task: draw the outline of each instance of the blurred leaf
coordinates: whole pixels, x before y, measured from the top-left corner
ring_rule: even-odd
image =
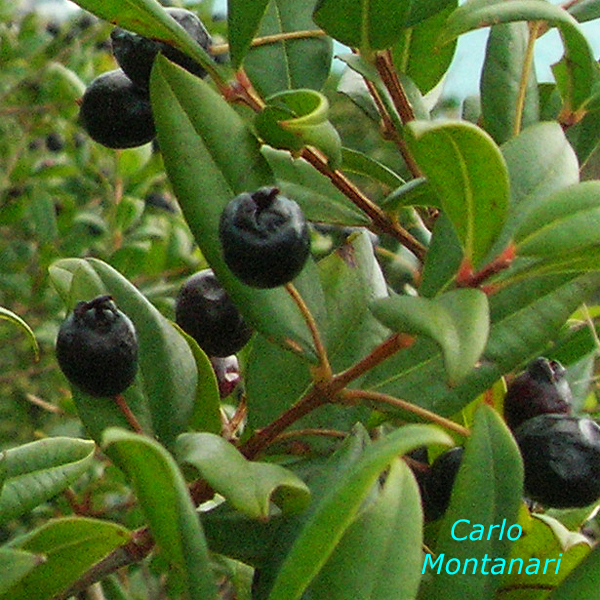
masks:
[[[565,61],[563,65],[561,92],[565,106],[570,111],[578,111],[590,97],[594,76],[594,57],[587,41],[581,32],[576,20],[565,10],[548,2],[541,2],[537,0],[515,0],[507,3],[502,0],[471,0],[454,11],[446,23],[446,30],[439,40],[439,44],[447,43],[466,32],[481,27],[516,21],[546,21],[550,24],[559,28],[565,49]]]
[[[326,97],[318,92],[306,89],[280,92],[268,98],[266,107],[256,116],[255,123],[258,133],[266,143],[276,148],[297,151],[306,145],[313,146],[322,151],[328,158],[332,169],[338,168],[341,162],[341,141],[334,127],[328,120],[329,103]]]
[[[477,269],[488,254],[506,220],[509,196],[509,183],[506,165],[502,154],[491,138],[482,130],[474,125],[464,122],[434,122],[414,121],[407,125],[407,143],[417,162],[440,199],[444,210],[452,222],[472,267]]]
[[[228,41],[231,55],[232,66],[237,69],[241,66],[253,40],[256,35],[270,0],[227,0]]]
[[[76,0],[76,4],[100,18],[120,27],[146,37],[159,40],[173,45],[199,62],[209,74],[219,80],[224,79],[222,69],[212,59],[208,54],[164,9],[157,0],[129,0],[125,3],[120,0]]]
[[[287,39],[252,46],[245,58],[244,68],[253,85],[264,98],[280,91],[307,88],[318,91],[322,88],[329,75],[332,55],[332,40],[321,32],[314,24],[312,16],[315,0],[270,0],[257,33],[259,41],[263,36],[289,35]],[[302,32],[303,36],[293,40],[290,36],[297,32]],[[264,65],[270,65],[267,70]]]
[[[276,464],[248,461],[231,443],[216,435],[207,433],[191,433],[180,436],[177,443],[176,453],[179,461],[192,465],[197,469],[201,476],[214,490],[220,494],[235,508],[244,514],[257,519],[270,517],[270,502],[274,503],[285,513],[295,513],[304,509],[310,498],[310,491],[302,481],[290,471]]]
[[[1,600],[47,600],[64,591],[87,571],[114,550],[131,539],[131,533],[120,525],[106,521],[77,517],[69,517],[49,521],[40,527],[13,542],[12,547],[44,557],[43,561],[22,578],[5,593],[0,596]]]
[[[453,384],[467,375],[479,360],[487,342],[489,319],[487,298],[483,292],[473,289],[462,289],[448,292],[432,300],[410,296],[394,296],[372,302],[371,309],[376,317],[388,327],[394,331],[418,335],[422,334],[434,340],[443,351],[445,367],[449,379]]]
[[[187,428],[193,409],[198,382],[195,361],[188,344],[168,320],[123,276],[107,264],[97,259],[63,259],[50,266],[51,280],[69,307],[73,307],[78,300],[88,300],[100,294],[110,293],[119,308],[133,320],[138,338],[141,386],[134,386],[125,392],[125,398],[131,408],[141,420],[143,427],[148,419],[155,434],[168,446],[173,443],[177,435]],[[98,441],[106,427],[118,425],[127,426],[119,409],[112,400],[93,398],[75,391],[75,398],[80,416],[93,437]]]
[[[168,175],[189,226],[204,256],[222,284],[250,325],[289,349],[290,343],[302,346],[307,359],[314,360],[312,339],[300,312],[283,288],[257,289],[244,285],[233,275],[224,262],[218,236],[218,225],[221,211],[228,202],[242,192],[251,191],[273,183],[273,176],[268,164],[260,152],[259,142],[234,109],[203,81],[159,57],[155,63],[151,80],[151,93],[159,141]]]
[[[40,243],[49,243],[56,239],[59,234],[57,224],[55,203],[53,199],[44,195],[37,195],[32,198],[29,206],[31,218],[35,229],[37,238]]]
[[[481,79],[481,103],[484,128],[499,145],[503,143],[518,133],[523,128],[539,121],[539,106],[537,84],[534,70],[532,67],[527,80],[525,97],[522,106],[519,103],[521,91],[521,81],[526,63],[530,30],[526,23],[517,23],[504,23],[491,27]],[[519,131],[514,131],[518,123]]]
[[[4,451],[1,461],[5,484],[0,488],[0,524],[4,524],[18,516],[23,514],[55,496],[76,481],[90,466],[94,456],[95,446],[92,441],[59,437],[36,441]]]
[[[589,246],[591,250],[600,242],[600,182],[589,181],[565,188],[540,200],[531,208],[515,234],[518,254],[546,257],[561,257],[562,253],[579,250],[581,252]]]
[[[567,9],[570,14],[580,22],[588,21],[600,18],[600,0],[581,0],[567,7]]]
[[[418,23],[405,31],[403,38],[391,48],[396,68],[410,78],[424,95],[429,92],[442,80],[452,61],[456,47],[456,42],[449,43],[440,48],[436,48],[437,39],[445,27],[445,23],[449,15],[458,5],[458,0],[438,0],[437,5],[444,5],[441,10],[423,20],[419,19]],[[434,1],[430,0],[426,3],[420,2],[422,7],[434,5]],[[411,16],[416,8],[414,2],[411,6]],[[432,11],[436,8],[431,6]]]
[[[0,595],[3,595],[20,580],[33,570],[37,566],[45,560],[42,556],[19,550],[0,548]]]
[[[415,598],[419,584],[422,559],[422,511],[419,490],[409,467],[400,459],[393,459],[384,483],[346,531],[330,557],[310,586],[311,597],[341,600]]]
[[[20,328],[25,332],[35,353],[35,359],[38,360],[39,356],[39,346],[34,333],[27,323],[23,319],[13,312],[5,308],[0,306],[0,320],[6,320]]]
[[[360,50],[363,55],[368,56],[371,51],[389,48],[403,35],[404,22],[411,5],[410,0],[395,0],[391,1],[379,0],[317,0],[313,16],[315,23],[323,29],[329,35],[343,44]]]
[[[176,571],[190,600],[208,600],[217,598],[215,582],[207,547],[200,521],[190,497],[185,481],[174,460],[164,447],[148,437],[113,428],[106,431],[103,438],[103,446],[119,456],[119,463],[125,471],[135,491],[135,495],[148,521],[152,533],[162,553]]]
[[[269,595],[269,600],[297,600],[307,587],[315,578],[334,551],[345,533],[355,520],[361,507],[380,475],[397,457],[419,446],[433,444],[448,444],[452,441],[440,430],[430,425],[407,425],[372,444],[364,453],[351,470],[340,474],[339,478],[324,496],[300,532],[282,565]]]
[[[489,406],[482,404],[475,414],[475,419],[452,491],[450,503],[443,519],[435,548],[436,558],[443,560],[456,559],[462,566],[467,559],[476,559],[479,565],[488,556],[495,561],[508,558],[512,542],[505,536],[483,534],[478,537],[474,525],[481,526],[487,533],[492,526],[500,527],[504,523],[507,528],[516,523],[522,496],[523,469],[519,451],[513,438],[499,415]],[[431,597],[462,600],[468,597],[476,597],[481,600],[492,599],[500,582],[499,578],[490,576],[483,567],[475,573],[468,571],[451,575],[443,567],[440,573],[434,572],[426,560],[423,570],[433,577],[426,588]],[[464,539],[472,531],[476,538]],[[462,520],[462,525],[454,526]]]

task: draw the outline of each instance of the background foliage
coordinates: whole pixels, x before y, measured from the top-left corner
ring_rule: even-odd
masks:
[[[598,145],[599,67],[577,22],[600,18],[600,1],[582,0],[561,8],[539,0],[412,1],[281,0],[231,1],[226,21],[206,2],[192,5],[213,36],[213,56],[208,56],[176,28],[153,0],[80,0],[81,10],[62,23],[0,6],[0,338],[0,507],[0,599],[65,598],[76,594],[109,599],[234,597],[278,600],[296,598],[587,598],[596,592],[595,509],[532,512],[522,500],[522,466],[516,445],[501,417],[505,379],[542,353],[565,364],[579,414],[597,412],[596,382],[600,193],[594,164]],[[159,56],[152,72],[151,93],[158,140],[138,148],[113,151],[91,141],[79,125],[77,100],[95,76],[116,67],[108,44],[112,23],[172,42],[206,65],[211,77],[200,81]],[[237,281],[222,260],[216,230],[221,209],[234,195],[272,183],[298,201],[311,223],[313,257],[294,284],[303,302],[285,289],[253,290]],[[56,366],[53,349],[58,325],[77,300],[108,292],[132,319],[140,335],[141,372],[125,396],[148,436],[132,433],[116,406],[73,390]],[[239,356],[244,387],[221,401],[208,356],[171,324],[176,292],[184,278],[209,264],[257,333]],[[425,524],[419,490],[407,453],[427,446],[430,461],[448,445],[467,445],[447,516]],[[458,108],[437,100],[459,35],[492,23],[479,95]],[[563,557],[560,574],[484,576],[421,573],[424,553],[460,558]],[[515,542],[462,543],[451,538],[450,526],[461,517],[480,524],[519,523],[527,535]],[[554,27],[560,31],[565,57],[553,67],[555,84],[538,84],[531,61],[535,39]],[[358,51],[340,51],[338,69],[331,70],[333,39]]]

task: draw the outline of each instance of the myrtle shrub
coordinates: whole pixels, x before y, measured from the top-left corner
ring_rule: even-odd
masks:
[[[582,417],[597,410],[594,390],[600,259],[600,183],[593,178],[594,154],[600,142],[600,71],[579,23],[600,18],[600,0],[575,0],[562,7],[538,0],[399,0],[374,3],[367,0],[229,0],[225,22],[201,4],[186,7],[201,17],[212,40],[199,43],[155,0],[78,0],[85,12],[61,26],[14,14],[0,29],[6,76],[0,89],[2,176],[0,293],[9,360],[0,387],[12,396],[3,415],[0,473],[0,600],[181,598],[326,599],[562,599],[595,597],[600,579],[600,554],[595,548],[597,501],[582,507],[578,498],[596,494],[596,425]],[[540,390],[557,390],[555,415],[525,419],[552,423],[551,441],[531,464],[558,477],[559,492],[528,490],[519,446],[504,418],[506,384],[529,365]],[[78,353],[89,328],[71,340],[65,379],[54,355],[55,334],[66,317],[72,335],[84,306],[100,324],[122,313],[135,328],[136,355],[126,370],[128,388],[108,398],[84,392],[76,382],[106,380],[112,368],[92,342]],[[100,75],[118,68],[108,42],[113,38],[150,48],[150,85],[130,84],[151,109],[151,125],[136,148],[110,95],[90,108],[83,93]],[[236,356],[210,356],[201,336],[176,319],[175,302],[182,282],[205,268],[213,270],[202,310],[224,301],[232,324],[210,338],[235,336]],[[478,98],[464,103],[464,114],[452,116],[437,102],[460,35],[481,27],[490,27]],[[532,61],[536,39],[556,28],[564,50],[551,83],[538,83]],[[257,255],[245,249],[249,224],[261,240]],[[237,240],[235,269],[222,246],[223,238]],[[266,243],[294,220],[297,236]],[[234,198],[247,199],[243,218],[227,209]],[[588,478],[585,495],[569,495],[569,486]],[[41,358],[35,366],[20,338],[27,338]],[[455,447],[452,461],[434,460]],[[572,447],[561,432],[567,422]]]

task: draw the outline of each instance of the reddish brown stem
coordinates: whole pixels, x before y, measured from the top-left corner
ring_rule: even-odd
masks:
[[[114,398],[117,404],[117,405],[129,424],[135,432],[144,436],[144,432],[142,428],[137,419],[127,404],[122,394],[117,394]]]

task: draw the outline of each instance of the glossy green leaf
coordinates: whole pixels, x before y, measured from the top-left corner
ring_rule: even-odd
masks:
[[[82,0],[77,0],[76,4],[82,8],[103,19],[128,30],[149,38],[158,39],[173,45],[199,62],[207,72],[217,80],[224,78],[224,70],[217,65],[208,54],[164,9],[157,0]]]
[[[297,151],[306,145],[313,146],[320,150],[328,157],[330,165],[335,169],[341,164],[341,141],[334,127],[328,120],[329,102],[325,96],[313,90],[304,89],[285,91],[268,98],[266,107],[256,116],[255,123],[258,133],[266,143],[276,148]]]
[[[90,466],[94,456],[95,446],[92,441],[59,437],[36,441],[4,451],[1,460],[4,484],[0,489],[0,524],[4,524],[18,516],[27,512],[46,501],[52,498],[75,482]]]
[[[419,23],[436,15],[445,9],[450,5],[454,5],[455,0],[412,0],[410,8],[406,20],[406,26],[411,27]]]
[[[80,577],[111,552],[131,539],[130,531],[117,524],[94,519],[75,517],[70,517],[50,521],[12,543],[13,548],[44,557],[41,562],[6,592],[0,595],[1,600],[47,600],[65,591]]]
[[[422,511],[419,490],[411,471],[404,461],[396,458],[391,464],[384,483],[365,508],[347,530],[329,559],[310,586],[310,592],[314,598],[328,598],[332,600],[383,599],[415,598],[419,584],[422,559]]]
[[[405,183],[403,179],[389,167],[370,156],[362,152],[352,149],[343,147],[342,150],[342,161],[341,170],[364,175],[380,183],[388,188],[393,189],[403,185]]]
[[[310,491],[303,482],[290,471],[276,464],[249,461],[229,442],[219,436],[207,433],[191,433],[180,436],[177,443],[176,452],[179,462],[190,464],[196,468],[202,477],[213,489],[224,497],[234,508],[251,517],[266,519],[271,514],[270,505],[272,501],[285,513],[295,513],[305,508],[310,498]]]
[[[344,194],[334,187],[330,180],[315,169],[306,161],[301,158],[293,158],[289,152],[275,150],[268,146],[264,146],[262,152],[273,170],[277,184],[282,194],[294,199],[301,207],[307,219],[342,225],[368,225],[371,221]]]
[[[388,211],[393,211],[405,206],[419,206],[436,207],[441,208],[441,202],[433,190],[428,180],[423,177],[418,177],[407,182],[396,189],[380,203],[381,207]]]
[[[391,1],[379,0],[317,0],[313,16],[315,23],[323,29],[329,35],[340,42],[348,46],[360,49],[364,55],[368,55],[370,51],[389,48],[402,36],[405,19],[412,2],[405,0],[395,0]]]
[[[571,600],[575,598],[593,598],[597,592],[597,583],[600,577],[600,547],[597,546],[591,553],[578,564],[578,566],[571,571],[563,583],[548,596],[548,600]]]
[[[391,48],[396,68],[410,78],[423,94],[429,93],[441,80],[451,64],[456,48],[456,41],[447,44],[439,48],[435,47],[438,38],[445,26],[446,19],[458,4],[458,0],[444,0],[445,7],[425,20],[421,20],[414,26],[405,30],[403,38]],[[433,1],[426,4],[435,4]]]
[[[471,30],[482,27],[516,21],[546,21],[550,24],[559,28],[565,49],[565,60],[561,93],[566,108],[571,111],[579,110],[590,97],[593,82],[594,58],[588,42],[581,32],[576,20],[565,10],[548,2],[541,2],[537,0],[514,0],[508,3],[501,0],[471,0],[458,8],[448,19],[445,32],[440,39],[439,44],[446,43]]]
[[[206,542],[198,515],[190,497],[185,480],[173,458],[164,447],[148,437],[113,428],[106,431],[103,438],[104,446],[119,457],[119,463],[126,472],[141,508],[147,519],[154,538],[162,554],[177,571],[189,600],[209,600],[217,597],[215,584]]]
[[[517,518],[522,496],[523,469],[520,454],[515,442],[501,418],[492,408],[484,404],[476,411],[474,423],[452,491],[450,503],[443,519],[435,548],[436,559],[446,563],[455,558],[462,567],[467,559],[476,559],[479,566],[476,573],[472,573],[473,563],[469,564],[465,573],[461,571],[452,575],[443,567],[440,572],[426,560],[422,571],[434,576],[427,590],[431,597],[453,600],[475,597],[481,600],[492,599],[501,579],[491,576],[490,572],[497,573],[498,561],[508,558],[512,542],[508,538],[507,529],[518,522]],[[470,539],[471,531],[475,531],[474,524],[481,525],[486,533]],[[482,560],[486,557],[493,560],[487,564],[488,570]],[[505,535],[499,536],[499,530],[505,524]],[[450,573],[456,567],[452,563]]]
[[[51,265],[50,272],[54,284],[70,307],[83,298],[87,300],[101,294],[110,293],[121,310],[131,318],[136,329],[139,344],[140,384],[134,385],[125,392],[125,399],[144,427],[148,426],[165,444],[172,444],[176,436],[186,429],[194,407],[198,382],[195,359],[186,341],[166,318],[123,276],[103,261],[91,259],[63,259]],[[119,425],[127,428],[127,423],[117,406],[111,399],[101,399],[90,397],[74,390],[76,403],[81,417],[91,435],[98,441],[106,427]]]
[[[42,556],[19,550],[0,548],[0,596],[3,595],[20,580],[33,570],[33,569],[44,561],[44,557]]]
[[[533,514],[523,526],[524,535],[514,543],[511,552],[510,559],[521,559],[526,566],[530,558],[541,560],[539,573],[526,573],[525,567],[520,574],[517,569],[519,562],[515,562],[515,568],[511,574],[505,578],[499,592],[509,593],[511,589],[529,586],[550,589],[557,587],[565,578],[590,552],[590,542],[581,534],[575,531],[569,531],[557,521],[544,514]]]
[[[295,600],[299,598],[332,554],[344,534],[355,520],[362,504],[368,496],[381,473],[400,455],[422,445],[450,443],[451,439],[439,429],[428,425],[408,425],[379,440],[367,448],[352,470],[341,473],[338,480],[325,495],[300,532],[282,565],[269,595],[269,600]]]
[[[463,381],[451,388],[440,374],[444,368],[443,358],[436,344],[426,338],[419,340],[411,347],[391,357],[369,372],[361,386],[399,397],[445,416],[452,416],[486,390],[503,375],[524,365],[537,356],[546,351],[548,344],[558,336],[561,329],[580,304],[588,299],[600,289],[600,277],[596,274],[578,276],[561,274],[529,279],[507,286],[489,297],[491,327],[487,344],[480,363]],[[390,411],[413,421],[415,417],[404,411]],[[427,395],[421,392],[427,388]]]
[[[503,143],[518,133],[522,128],[539,121],[539,107],[537,83],[534,71],[532,67],[527,78],[525,97],[521,99],[521,82],[526,65],[529,39],[529,27],[525,22],[505,23],[491,27],[486,49],[486,54],[481,79],[481,104],[484,128],[499,145]]]
[[[586,248],[596,246],[600,240],[600,182],[590,181],[566,188],[544,198],[531,209],[515,234],[518,254],[527,256],[560,257],[561,253],[579,250],[584,252]]]
[[[467,375],[480,358],[486,344],[489,327],[489,316],[487,298],[482,291],[471,289],[463,289],[449,292],[432,300],[420,297],[408,296],[394,296],[372,302],[371,309],[376,317],[392,330],[417,335],[424,335],[434,340],[442,348],[447,375],[451,382],[455,382]]]
[[[27,336],[34,351],[36,360],[39,358],[39,346],[33,330],[29,326],[23,319],[13,312],[5,308],[0,306],[0,320],[6,320],[10,322],[23,330]]]
[[[233,67],[237,69],[241,66],[253,40],[257,33],[262,19],[269,3],[269,0],[228,0],[227,5],[228,37],[231,59]]]
[[[257,35],[259,39],[268,40],[268,36],[285,36],[286,39],[279,39],[253,46],[245,57],[244,68],[253,85],[263,98],[284,90],[307,88],[318,91],[322,88],[330,73],[332,54],[332,40],[316,27],[312,19],[312,12],[315,0],[271,0],[261,22]]]
[[[273,183],[273,175],[266,161],[260,152],[260,144],[236,111],[203,81],[190,75],[166,60],[159,57],[155,63],[151,80],[151,94],[159,141],[168,175],[188,224],[202,252],[221,283],[246,319],[252,326],[286,347],[293,345],[303,348],[308,359],[314,359],[311,336],[299,310],[283,288],[255,289],[242,284],[231,272],[224,262],[218,238],[218,224],[221,212],[225,205],[238,194]]]
[[[416,161],[440,199],[444,210],[450,219],[463,246],[466,257],[474,268],[478,268],[488,254],[503,226],[507,215],[509,195],[509,182],[506,164],[500,151],[488,134],[474,125],[464,122],[423,122],[418,121],[407,124],[407,143]]]

